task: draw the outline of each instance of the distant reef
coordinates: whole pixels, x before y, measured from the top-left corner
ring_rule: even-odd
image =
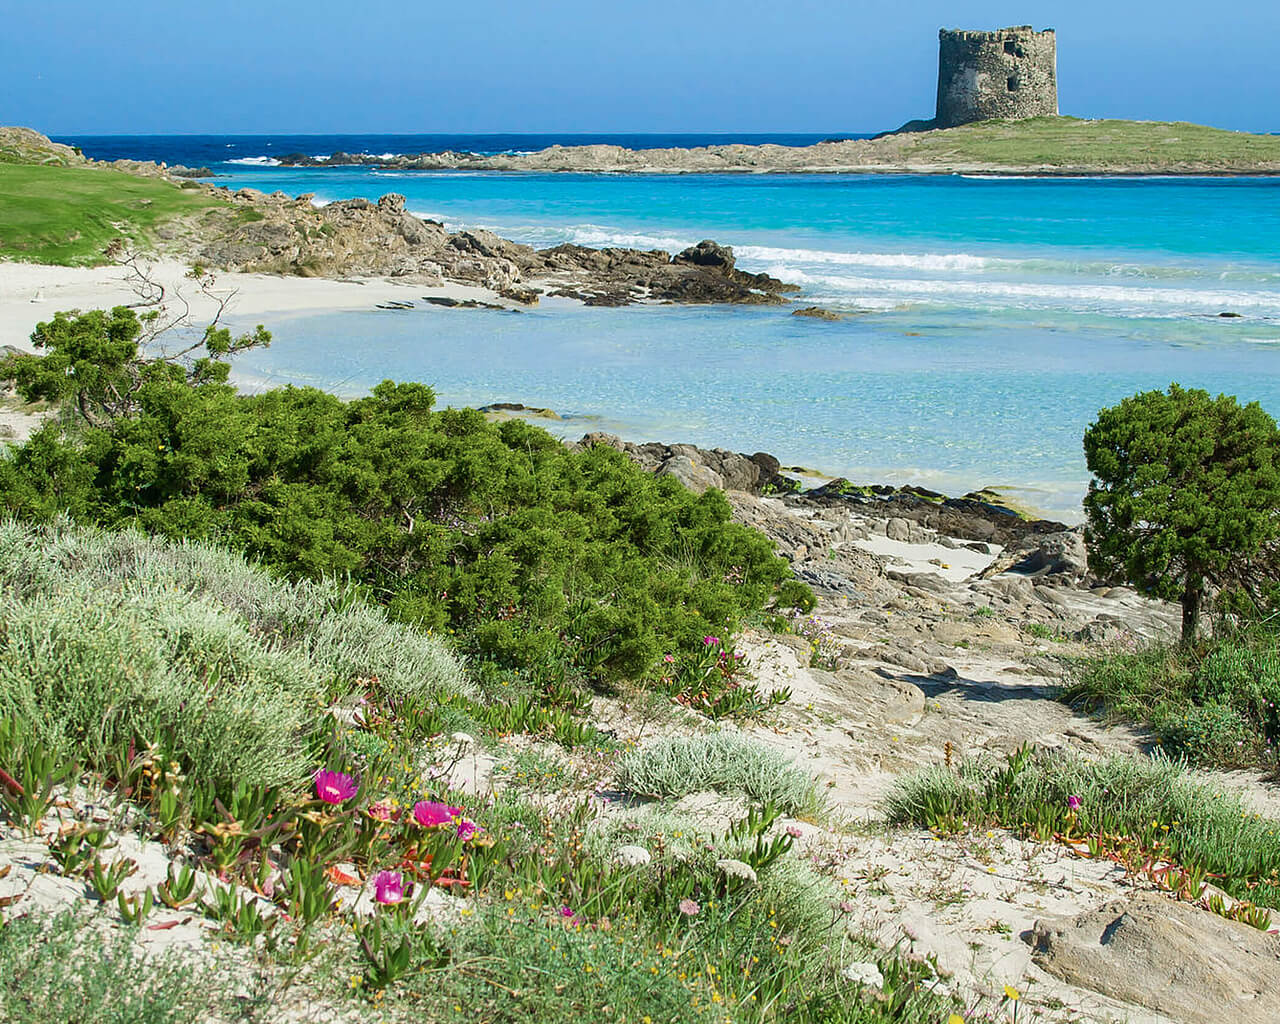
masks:
[[[942,174],[965,173],[1061,175],[1280,175],[1280,136],[1241,133],[1180,122],[1097,120],[1049,116],[1018,120],[996,120],[932,131],[928,122],[912,123],[902,130],[870,139],[829,140],[805,147],[730,144],[694,148],[632,149],[609,145],[553,146],[533,153],[483,154],[460,152],[384,155],[335,153],[323,158],[300,153],[279,157],[281,164],[311,167],[371,166],[403,170],[636,173],[901,173]]]

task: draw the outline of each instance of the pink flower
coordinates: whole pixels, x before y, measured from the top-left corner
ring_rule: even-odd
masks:
[[[844,900],[839,903],[839,908],[842,912],[847,914],[851,913],[855,910],[855,906],[851,901]]]
[[[704,647],[709,647],[720,643],[720,638],[715,636],[704,636],[703,641]]]
[[[376,902],[386,905],[394,905],[404,901],[408,892],[408,888],[401,873],[388,870],[383,870],[374,879],[374,897]]]
[[[392,821],[395,816],[395,811],[389,800],[383,800],[370,804],[367,808],[367,812],[370,817],[376,820],[384,822]]]
[[[560,916],[566,918],[572,918],[574,915],[574,911],[568,905],[563,905],[560,910]]]
[[[358,788],[355,779],[351,776],[344,773],[334,771],[318,770],[315,775],[315,782],[316,794],[319,799],[327,803],[337,805],[355,796]]]
[[[794,839],[802,838],[803,831],[798,825],[788,825],[785,831],[788,836]]]
[[[679,902],[679,910],[681,914],[691,917],[697,915],[700,911],[700,905],[695,901],[689,898],[685,898]]]
[[[459,839],[466,841],[478,835],[482,831],[480,826],[470,820],[464,819],[459,819],[457,823],[457,835]]]
[[[1072,795],[1068,797],[1067,803],[1069,808],[1072,812],[1078,811],[1083,803],[1077,795]]]
[[[419,801],[414,805],[413,812],[414,822],[423,827],[433,827],[452,823],[461,813],[461,808],[447,805],[443,803],[430,801]]]
[[[664,663],[674,663],[675,659],[672,654],[665,654],[663,658]]]

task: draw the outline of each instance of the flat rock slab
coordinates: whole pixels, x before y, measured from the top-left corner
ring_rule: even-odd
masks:
[[[1071,918],[1037,921],[1030,937],[1035,962],[1044,970],[1073,985],[1161,1012],[1187,1024],[1271,1024],[1280,1019],[1280,937],[1159,894],[1141,893]]]

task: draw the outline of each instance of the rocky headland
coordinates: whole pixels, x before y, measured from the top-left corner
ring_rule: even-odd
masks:
[[[613,145],[553,146],[531,153],[444,152],[392,155],[335,153],[323,158],[291,153],[279,159],[284,165],[312,167],[374,166],[397,170],[616,173],[777,173],[832,174],[871,173],[950,174],[954,173],[1123,175],[1128,174],[1280,174],[1280,137],[1226,131],[1184,123],[1041,117],[1018,121],[991,121],[938,130],[923,121],[873,138],[831,139],[807,146],[726,144],[692,148],[629,149]]]

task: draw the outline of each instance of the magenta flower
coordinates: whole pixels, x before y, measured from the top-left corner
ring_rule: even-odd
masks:
[[[703,641],[704,647],[707,647],[719,644],[721,642],[719,637],[707,635],[709,636],[704,636]]]
[[[461,813],[462,808],[450,806],[440,802],[428,801],[419,801],[414,805],[413,812],[414,822],[423,827],[434,827],[452,823]]]
[[[320,770],[315,773],[315,782],[316,794],[319,799],[330,804],[340,804],[355,796],[358,787],[354,777],[341,772]]]
[[[408,887],[405,882],[402,873],[384,870],[374,877],[374,897],[376,902],[386,905],[394,905],[402,902],[408,894]]]
[[[802,829],[797,825],[787,825],[785,832],[788,836],[794,839],[802,838],[803,834]]]
[[[1067,803],[1069,808],[1072,812],[1078,811],[1083,803],[1077,795],[1072,795],[1068,797]]]
[[[668,653],[664,655],[663,660],[666,664],[674,663],[675,659],[673,655]]]
[[[689,898],[685,898],[678,904],[680,913],[686,916],[696,916],[700,911],[700,905],[695,901]]]
[[[475,823],[467,819],[459,819],[457,823],[457,835],[460,840],[467,841],[480,834],[482,828]]]
[[[568,905],[563,905],[560,910],[560,916],[566,918],[572,918],[574,915],[574,911]]]

